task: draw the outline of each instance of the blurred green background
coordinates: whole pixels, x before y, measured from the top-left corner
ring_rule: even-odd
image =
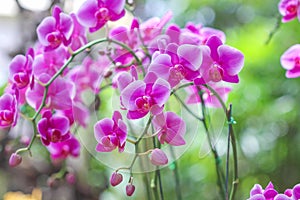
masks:
[[[155,16],[161,16],[168,10],[172,10],[174,14],[173,21],[182,27],[189,21],[220,29],[226,33],[227,39],[226,43],[241,50],[245,56],[245,65],[240,75],[240,83],[233,86],[228,102],[233,104],[233,115],[237,123],[234,127],[238,144],[239,182],[236,200],[249,198],[249,192],[255,183],[260,183],[264,188],[271,180],[278,191],[282,192],[300,182],[300,132],[300,95],[299,91],[300,85],[300,79],[286,79],[285,71],[280,64],[280,55],[292,45],[297,44],[300,38],[300,24],[297,19],[285,24],[281,24],[267,45],[266,42],[277,25],[279,14],[277,8],[278,1],[270,0],[184,0],[171,0],[167,1],[155,0],[142,1],[138,0],[136,4],[135,14],[143,19]],[[205,157],[201,157],[201,143],[205,139],[204,132],[200,138],[201,142],[195,142],[177,162],[182,195],[183,199],[219,199],[217,190],[215,168],[213,155],[209,154]],[[106,190],[108,178],[111,172],[105,168],[86,153],[83,152],[84,159],[80,161],[88,163],[79,172],[82,184],[86,183],[91,188],[92,197],[82,197],[82,199],[93,199],[100,195],[100,199],[126,199],[123,189],[110,188]],[[173,174],[171,168],[165,168],[161,171],[164,188],[165,199],[176,199]],[[8,185],[1,190],[2,195],[6,190],[17,190],[22,188],[13,188],[7,177],[13,176],[5,164],[2,164],[0,171],[2,183]],[[222,156],[222,163],[224,166],[225,158],[226,143],[222,142],[226,135],[221,135],[217,141],[216,145]],[[128,199],[144,199],[145,191],[138,189],[136,196]],[[39,186],[47,178],[39,174],[41,178],[35,185]],[[56,168],[47,171],[47,173],[55,172]],[[8,161],[6,156],[1,162]],[[79,195],[78,190],[75,196]]]

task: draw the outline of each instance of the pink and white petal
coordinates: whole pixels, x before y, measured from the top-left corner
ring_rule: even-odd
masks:
[[[171,58],[169,55],[165,54],[161,54],[157,56],[150,65],[149,68],[149,72],[153,72],[157,74],[160,77],[166,80],[167,80],[170,74],[170,68],[172,67]]]
[[[146,82],[147,87],[152,84],[157,80],[158,76],[156,73],[152,72],[148,72],[145,77],[144,80],[145,84]]]
[[[119,126],[118,133],[118,137],[120,141],[119,141],[121,146],[126,142],[127,134],[127,128],[124,122],[120,120],[118,126]]]
[[[56,22],[54,17],[49,16],[45,18],[44,19],[37,28],[37,34],[39,41],[42,45],[47,46],[49,45],[49,42],[47,40],[47,36],[48,34],[56,31],[55,25],[56,27]]]
[[[238,75],[230,76],[224,73],[223,78],[222,80],[226,82],[235,83],[239,83],[239,79]]]
[[[256,194],[256,195],[250,197],[248,200],[268,200],[263,196],[265,195],[260,194]]]
[[[179,116],[172,112],[167,112],[166,115],[166,119],[167,127],[175,131],[177,133],[175,134],[184,135],[186,131],[186,125],[185,123]]]
[[[12,107],[14,102],[14,98],[11,94],[7,93],[4,93],[0,98],[0,110],[11,110]]]
[[[133,79],[132,75],[127,72],[121,72],[117,74],[115,79],[117,79],[112,81],[115,82],[116,82],[118,88],[121,93],[123,89],[131,83]]]
[[[300,77],[300,68],[293,68],[295,69],[288,70],[286,73],[286,77],[289,78],[296,78]]]
[[[80,24],[86,27],[91,27],[96,26],[97,22],[97,19],[95,18],[95,14],[98,10],[98,1],[96,0],[87,0],[89,1],[85,1],[79,9],[77,13],[78,20]]]
[[[274,199],[275,200],[291,200],[293,199],[289,197],[284,194],[279,194],[275,196]]]
[[[166,124],[166,120],[165,115],[162,111],[160,114],[156,115],[155,116],[152,121],[153,123],[153,124],[157,130],[163,128]]]
[[[159,107],[162,107],[167,101],[170,95],[170,84],[168,82],[163,79],[159,78],[153,85],[151,95],[152,98]]]
[[[120,112],[118,111],[114,111],[112,118],[115,124],[118,125],[120,119],[121,120],[122,120],[122,116]]]
[[[121,97],[123,106],[127,109],[130,110],[135,110],[136,108],[135,101],[137,98],[142,96],[145,95],[146,84],[143,81],[139,80],[138,80],[131,83],[125,88],[123,90],[121,93]]]
[[[180,59],[180,60],[184,62],[186,67],[191,70],[194,71],[198,70],[200,67],[202,63],[202,51],[200,47],[195,45],[185,44],[180,46],[179,45],[177,52]]]
[[[157,105],[153,105],[150,109],[151,114],[154,115],[154,116],[159,114],[162,113],[162,112],[164,108],[164,106],[161,106],[161,107]]]
[[[292,46],[284,52],[280,59],[282,67],[288,70],[293,69],[295,65],[295,59],[298,57],[300,57],[300,44],[297,44]]]
[[[193,94],[189,94],[189,95],[186,100],[185,99],[186,104],[196,104],[200,102],[200,99],[198,94],[196,93],[191,93]]]
[[[26,100],[29,105],[35,109],[38,110],[38,109],[42,102],[44,91],[44,86],[43,88],[40,84],[36,83],[34,86],[33,90],[30,90],[30,88],[28,88],[25,94]],[[47,104],[47,101],[49,98],[46,101]]]
[[[167,29],[166,28],[165,34],[169,36],[172,43],[173,42],[177,44],[179,44],[179,39],[181,34],[181,30],[179,26],[175,24],[170,25]]]
[[[55,109],[63,110],[67,110],[72,108],[72,100],[70,96],[70,91],[66,89],[65,89],[61,91],[57,91],[57,93],[56,94],[51,96],[51,102],[50,107],[54,108]]]
[[[96,150],[96,151],[101,152],[110,152],[112,151],[117,147],[113,146],[105,146],[99,143],[98,145],[97,143]]]
[[[205,39],[206,41],[203,42],[206,42],[207,41],[208,38],[214,35],[218,37],[222,42],[224,44],[226,40],[226,36],[223,31],[220,31],[220,30],[208,27],[204,27],[200,29],[200,33],[203,37],[204,41]]]
[[[25,67],[27,60],[25,56],[21,55],[18,55],[14,57],[10,64],[9,69],[9,73],[10,71],[9,76],[11,80],[13,76],[16,73],[20,72],[25,71],[24,67]]]
[[[125,6],[125,0],[104,0],[104,2],[107,8],[108,8],[117,14],[120,14],[123,10]]]
[[[49,124],[52,128],[53,128],[61,131],[62,135],[64,135],[68,133],[70,128],[69,126],[69,122],[68,118],[67,118],[63,116],[54,116],[50,119]]]
[[[38,132],[40,133],[43,138],[47,138],[48,136],[48,130],[49,124],[47,119],[46,118],[42,118],[41,121],[40,119],[37,125]]]
[[[94,135],[95,137],[98,142],[101,142],[102,138],[103,137],[110,134],[113,130],[114,123],[113,120],[112,120],[108,118],[105,118],[97,122],[94,126]]]
[[[211,51],[209,47],[207,46],[202,45],[201,47],[200,45],[202,52],[202,63],[199,69],[201,75],[202,75],[207,71],[208,71],[214,62],[211,57]]]
[[[206,44],[210,49],[211,53],[210,55],[213,60],[217,62],[219,61],[219,57],[218,50],[219,46],[223,45],[223,44],[220,38],[214,35],[212,36],[207,40]]]
[[[242,52],[232,47],[225,45],[223,45],[218,48],[219,59],[219,63],[223,69],[227,72],[228,75],[235,75],[239,73],[243,67],[244,65],[244,56]]]
[[[127,116],[128,119],[139,119],[147,115],[148,113],[148,111],[142,112],[137,111],[133,110],[135,111],[128,111]]]
[[[70,39],[74,29],[74,24],[72,19],[71,16],[64,13],[60,13],[60,20],[59,24],[60,32],[63,33],[63,34],[66,38],[68,40]]]
[[[263,189],[262,189],[261,185],[257,184],[256,183],[250,191],[250,196],[253,196],[257,194],[262,194],[263,193]]]
[[[87,107],[82,104],[78,102],[74,102],[76,103],[73,103],[72,112],[73,110],[73,117],[75,121],[79,123],[82,127],[87,127],[87,126],[89,119],[90,115],[89,110]]]

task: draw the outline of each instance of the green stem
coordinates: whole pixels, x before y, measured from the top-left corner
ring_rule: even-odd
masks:
[[[145,128],[143,132],[142,133],[135,142],[136,147],[147,132],[150,126],[153,116],[151,114],[150,116],[147,123]]]
[[[177,91],[183,88],[185,88],[189,86],[191,86],[195,83],[189,82],[191,83],[187,83],[183,84],[172,90],[170,95],[171,95]]]
[[[237,151],[235,135],[233,129],[233,123],[231,123],[229,123],[229,133],[231,137],[231,142],[233,155],[234,165],[234,171],[233,178],[234,178],[229,200],[233,200],[234,199],[237,188],[239,182],[238,173],[238,164]],[[230,122],[231,122],[232,118],[232,106],[231,103],[228,111],[227,114],[228,122],[230,119]]]
[[[203,97],[203,93],[200,87],[197,87],[198,92],[201,102],[202,106],[201,107],[203,119],[203,125],[207,136],[211,151],[212,151],[214,156],[216,169],[217,175],[217,182],[219,186],[220,190],[220,194],[225,197],[225,192],[223,187],[222,180],[224,180],[220,166],[220,158],[217,151],[215,146],[213,144],[210,134],[207,124],[206,119],[206,109],[205,103]]]
[[[156,176],[158,179],[158,183],[159,187],[160,195],[161,200],[164,200],[164,197],[162,183],[161,176],[159,167],[157,167],[156,172],[155,171]]]
[[[182,196],[181,192],[180,181],[179,176],[177,163],[175,159],[175,155],[174,150],[172,146],[171,147],[170,145],[171,155],[174,160],[172,164],[174,165],[174,168],[172,170],[174,174],[175,184],[177,200],[182,200]]]
[[[178,100],[185,109],[194,117],[198,120],[201,121],[203,121],[203,118],[201,118],[191,111],[187,106],[176,93],[177,92],[173,92],[174,97]]]
[[[238,166],[237,149],[235,136],[233,128],[233,125],[235,122],[232,117],[232,104],[230,104],[229,109],[228,111],[227,108],[225,104],[220,96],[213,88],[208,85],[204,85],[217,97],[218,100],[221,104],[227,118],[228,127],[229,135],[230,135],[233,155],[233,161],[234,169],[233,167],[234,172],[233,176],[234,180],[233,181],[229,199],[232,200],[234,199],[237,188],[239,182],[238,173]]]
[[[146,74],[145,70],[141,61],[137,56],[132,49],[123,43],[120,42],[116,40],[111,39],[110,38],[108,42],[110,42],[118,45],[125,49],[134,57],[141,69],[143,73],[144,76]]]

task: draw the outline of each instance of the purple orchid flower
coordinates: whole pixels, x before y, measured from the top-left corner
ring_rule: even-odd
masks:
[[[62,12],[61,8],[57,6],[54,6],[52,16],[46,17],[40,24],[37,28],[37,35],[40,43],[44,46],[46,51],[55,49],[61,45],[62,44],[66,46],[70,44],[71,40],[72,32],[73,34],[74,24],[72,18],[68,15]]]
[[[51,109],[52,107],[53,109],[66,110],[71,109],[72,105],[72,99],[74,96],[74,87],[72,83],[67,81],[61,77],[58,77],[58,78],[54,80],[52,84],[49,86],[48,93],[46,100],[46,107]],[[28,88],[26,92],[26,97],[27,103],[35,109],[37,110],[40,106],[41,105],[44,93],[45,87],[41,85],[37,82],[35,82],[33,87],[32,89]],[[51,78],[52,77],[45,73],[41,75],[40,74],[39,80],[43,83],[47,83]]]
[[[292,20],[297,17],[300,22],[300,5],[299,0],[281,0],[278,5],[278,9],[281,15],[283,16],[282,21],[284,23]]]
[[[69,122],[68,118],[62,115],[54,115],[48,110],[42,114],[42,118],[39,121],[37,125],[38,132],[39,132],[41,136],[41,140],[44,145],[47,146],[51,143],[55,143],[60,142],[67,140],[70,136],[70,129]]]
[[[284,52],[280,59],[282,67],[287,70],[286,75],[287,78],[296,78],[300,76],[300,44],[298,44],[291,46],[289,49]]]
[[[153,60],[149,67],[149,72],[154,72],[160,77],[168,81],[172,88],[178,84],[181,80],[194,80],[199,74],[199,69],[202,63],[202,51],[201,47],[193,45],[186,44],[178,46],[174,43],[170,43],[167,47],[164,53],[160,54],[153,55]]]
[[[238,50],[222,43],[221,39],[216,36],[211,36],[208,40],[202,51],[203,55],[203,61],[199,71],[200,71],[200,79],[199,77],[194,81],[196,85],[205,84],[205,83],[222,81],[234,83],[238,83],[239,81],[238,74],[241,70],[244,64],[244,55]]]
[[[66,140],[60,142],[54,143],[50,143],[47,147],[47,148],[51,155],[51,157],[53,160],[57,160],[57,159],[61,160],[65,159],[69,156],[78,157],[80,153],[80,144],[78,140],[73,136],[69,133],[70,137]]]
[[[88,42],[87,38],[86,29],[85,27],[81,25],[78,21],[78,17],[73,13],[70,14],[70,15],[73,21],[74,25],[74,29],[71,36],[71,44],[69,45],[72,50],[75,51]]]
[[[104,26],[108,21],[115,21],[119,19],[125,15],[125,11],[124,8],[125,4],[125,0],[86,0],[79,9],[77,14],[78,20],[83,26],[88,27],[90,32],[94,32],[98,30]]]
[[[161,144],[167,143],[171,145],[176,146],[184,145],[185,141],[183,137],[186,132],[186,125],[184,121],[178,116],[175,113],[171,112],[165,112],[167,113],[162,113],[158,115],[156,115],[153,119],[153,124],[154,126],[156,131],[160,131],[158,133],[158,138]]]
[[[11,94],[7,93],[4,93],[3,96],[0,97],[0,128],[7,128],[13,126],[15,126],[17,121],[17,112],[18,114],[17,105],[17,101],[15,96]]]
[[[34,57],[34,52],[32,48],[30,48],[27,53],[26,56],[20,55],[15,56],[11,62],[9,68],[9,79],[13,82],[11,83],[15,84],[18,89],[22,89],[28,86],[30,82],[32,73],[32,65]]]
[[[127,128],[125,123],[123,122],[121,113],[119,111],[115,111],[113,114],[112,119],[108,118],[105,118],[97,122],[94,127],[94,134],[96,139],[98,143],[96,147],[96,151],[101,152],[110,152],[114,150],[114,149],[118,147],[119,152],[123,152],[124,150],[125,145],[127,136]]]
[[[162,112],[164,105],[168,99],[170,95],[170,86],[168,82],[161,78],[158,78],[157,75],[150,71],[145,77],[144,81],[140,80],[133,81],[126,87],[122,90],[120,98],[121,99],[121,103],[124,107],[124,108],[128,110],[127,117],[129,119],[138,119],[143,117],[148,114],[149,110],[154,116]]]

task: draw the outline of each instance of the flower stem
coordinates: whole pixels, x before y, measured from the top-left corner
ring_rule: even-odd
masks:
[[[175,166],[172,169],[174,175],[175,183],[175,188],[177,199],[178,200],[182,200],[182,196],[181,191],[180,182],[178,170],[178,166],[176,161],[175,159],[175,155],[174,150],[172,146],[170,146],[170,149],[171,155],[174,160],[172,164],[173,165]]]
[[[235,122],[232,116],[232,104],[230,104],[228,111],[227,108],[225,104],[220,96],[213,88],[208,85],[205,85],[217,98],[221,104],[227,118],[228,128],[229,135],[232,147],[233,157],[233,166],[234,164],[233,171],[233,181],[231,190],[230,194],[229,199],[232,200],[234,199],[237,188],[239,182],[238,173],[238,169],[237,150],[236,141],[234,132],[233,128],[233,124],[235,124]]]
[[[231,137],[231,142],[233,155],[234,165],[234,172],[233,176],[234,180],[233,179],[232,187],[229,200],[234,200],[235,195],[237,188],[239,180],[238,175],[238,167],[237,152],[236,141],[233,129],[233,124],[235,123],[229,123],[229,134]],[[229,109],[227,113],[228,120],[232,120],[232,104],[230,104]]]
[[[203,121],[202,121],[207,137],[210,148],[213,153],[215,159],[215,163],[217,176],[217,182],[219,186],[221,196],[225,197],[225,193],[222,182],[224,179],[221,167],[220,166],[220,158],[216,149],[215,145],[213,145],[212,139],[210,135],[210,132],[207,125],[206,114],[207,116],[205,103],[203,97],[203,93],[200,87],[197,87],[198,93],[201,101],[202,107],[201,105],[202,111]]]
[[[204,119],[198,116],[194,113],[192,113],[194,112],[190,110],[187,106],[176,93],[177,92],[173,92],[174,97],[178,100],[185,109],[194,117],[198,120],[200,121],[204,121],[202,120]]]

